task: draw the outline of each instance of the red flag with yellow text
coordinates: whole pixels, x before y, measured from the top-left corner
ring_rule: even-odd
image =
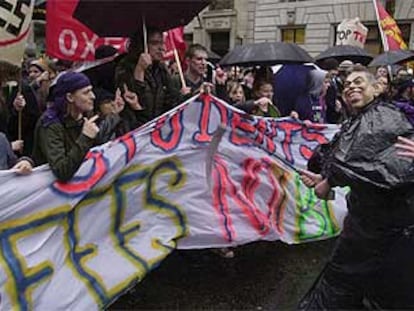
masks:
[[[382,29],[380,29],[384,34],[385,39],[388,46],[388,50],[392,50],[409,49],[403,39],[401,31],[398,26],[396,22],[385,9],[379,1],[375,0],[377,5],[376,7],[378,11],[377,15],[379,19],[379,23]],[[383,48],[387,51],[387,46]]]

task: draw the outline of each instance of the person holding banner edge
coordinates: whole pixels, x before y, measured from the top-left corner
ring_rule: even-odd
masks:
[[[414,182],[414,167],[412,162],[393,155],[397,150],[395,144],[399,136],[414,138],[414,128],[400,110],[390,103],[375,99],[376,85],[373,75],[358,66],[346,79],[344,85],[344,98],[358,113],[343,124],[341,130],[327,147],[315,152],[307,166],[316,168],[315,172],[305,170],[301,172],[303,182],[309,187],[314,187],[317,196],[325,200],[332,187],[339,186],[350,186],[351,190],[347,197],[348,207],[348,215],[344,222],[344,226],[331,259],[299,306],[300,310],[327,309],[358,309],[365,308],[367,303],[372,307],[390,309],[413,309],[414,299],[411,292],[414,285],[414,212],[413,195],[411,189]]]

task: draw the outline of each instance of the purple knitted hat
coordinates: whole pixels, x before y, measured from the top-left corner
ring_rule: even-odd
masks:
[[[42,125],[45,127],[49,126],[50,124],[62,122],[64,117],[66,113],[66,102],[65,98],[67,93],[71,93],[75,91],[91,85],[89,78],[85,75],[81,73],[73,72],[68,72],[63,74],[59,77],[55,86],[53,90],[53,103],[48,107],[43,115],[42,120]]]

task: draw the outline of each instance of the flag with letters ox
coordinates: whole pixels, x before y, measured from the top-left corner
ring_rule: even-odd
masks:
[[[90,310],[104,308],[139,281],[175,249],[196,249],[239,245],[259,240],[279,240],[289,243],[299,243],[324,239],[337,235],[346,212],[343,190],[338,189],[334,201],[327,202],[318,200],[313,191],[308,189],[301,183],[297,169],[303,167],[317,144],[328,141],[338,129],[333,125],[306,124],[290,119],[271,119],[249,116],[214,97],[202,96],[193,98],[144,126],[115,140],[91,150],[74,178],[68,183],[58,183],[47,165],[38,168],[29,176],[17,176],[11,171],[0,171],[0,283],[1,309],[42,310]]]

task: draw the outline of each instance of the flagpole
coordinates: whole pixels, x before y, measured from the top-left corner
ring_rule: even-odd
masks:
[[[147,34],[147,29],[145,17],[143,14],[142,18],[143,26],[142,24],[143,28],[143,37],[144,43],[143,41],[144,45],[144,53],[148,53],[148,49]]]
[[[175,59],[176,61],[179,74],[183,89],[187,87],[186,84],[183,71],[182,68],[180,59],[176,48],[173,49]]]
[[[374,8],[376,16],[378,27],[379,30],[381,35],[382,42],[384,49],[385,52],[390,50],[389,49],[388,42],[383,31],[380,20],[379,15],[378,7],[377,2],[377,0],[373,0]]]
[[[170,31],[168,31],[168,36],[170,41],[171,47],[172,45],[174,57],[177,64],[177,66],[181,82],[183,88],[186,88],[187,86],[185,80],[184,75],[181,64],[181,61],[178,54],[177,48],[176,48],[172,32]]]

